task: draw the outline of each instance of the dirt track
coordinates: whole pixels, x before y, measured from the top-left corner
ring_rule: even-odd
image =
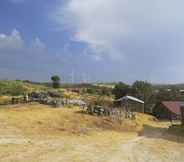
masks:
[[[1,137],[0,142],[0,161],[5,162],[68,162],[184,162],[184,145],[169,141],[161,139],[149,139],[145,137],[134,137],[133,139],[118,141],[120,142],[114,141],[113,144],[111,139],[106,139],[102,142],[96,141],[89,139],[80,137],[62,138],[41,138],[39,137],[35,138],[11,137]]]

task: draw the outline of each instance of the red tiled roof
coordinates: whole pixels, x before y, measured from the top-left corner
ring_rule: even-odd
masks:
[[[177,101],[163,101],[161,102],[168,110],[177,115],[181,115],[180,106],[181,106],[181,102]]]

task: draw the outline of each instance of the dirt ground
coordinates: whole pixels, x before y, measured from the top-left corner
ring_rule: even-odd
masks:
[[[145,130],[138,133],[137,129],[128,132],[123,130],[119,131],[117,129],[111,122],[106,119],[99,119],[99,117],[94,117],[81,113],[78,108],[65,108],[55,109],[45,106],[34,104],[32,105],[22,105],[2,107],[0,109],[0,162],[184,162],[184,144],[182,141],[183,137],[171,136],[167,134],[168,123],[155,121],[145,117],[146,116],[138,117],[136,125],[141,127],[137,124],[141,123]],[[103,124],[108,125],[106,128]]]

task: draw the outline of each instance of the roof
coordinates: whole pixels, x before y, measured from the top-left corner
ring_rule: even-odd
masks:
[[[162,101],[161,103],[171,112],[177,115],[181,115],[181,110],[180,109],[181,107],[184,103],[184,102],[176,101]]]
[[[125,96],[115,101],[118,101],[129,100],[133,101],[143,104],[144,104],[144,101],[141,100],[132,96],[127,96],[129,95]]]

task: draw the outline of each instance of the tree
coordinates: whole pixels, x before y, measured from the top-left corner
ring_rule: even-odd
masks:
[[[120,83],[116,84],[112,92],[114,95],[116,100],[117,99],[118,99],[126,95],[128,94],[126,93],[128,93],[130,88],[129,85],[126,84],[122,82],[118,82]]]
[[[144,112],[147,108],[148,110],[148,104],[149,100],[153,93],[152,85],[149,83],[145,81],[137,81],[133,83],[132,87],[132,91],[133,95],[134,95],[139,98],[143,100],[145,102],[144,105]]]
[[[53,83],[53,88],[59,88],[60,86],[60,80],[61,80],[59,76],[57,75],[53,75],[51,78],[51,79]]]
[[[175,88],[177,87],[172,86],[168,88],[165,88],[163,87],[159,89],[158,94],[157,92],[154,96],[155,103],[161,102],[162,101],[181,101],[179,100],[183,101],[184,99],[179,90],[180,89]]]

